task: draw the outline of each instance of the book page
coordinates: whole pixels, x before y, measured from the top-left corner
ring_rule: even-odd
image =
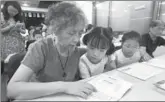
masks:
[[[102,75],[99,77],[89,81],[88,83],[92,84],[95,88],[96,86],[97,92],[93,93],[91,93],[93,94],[89,96],[88,99],[85,100],[84,98],[83,102],[84,100],[87,101],[91,101],[93,100],[104,101],[102,100],[107,101],[117,101],[122,98],[122,97],[132,86],[132,84],[121,79],[115,77],[115,78],[111,76],[106,75]]]
[[[164,68],[165,70],[165,60],[161,59],[153,59],[147,62],[146,63],[153,66],[161,68]]]
[[[130,75],[134,77],[138,78],[142,80],[148,80],[146,79],[150,78],[155,75],[160,74],[162,71],[163,73],[163,70],[159,68],[155,67],[142,63],[134,63],[136,64],[132,64],[128,66],[123,68],[119,68],[118,70],[122,72]]]

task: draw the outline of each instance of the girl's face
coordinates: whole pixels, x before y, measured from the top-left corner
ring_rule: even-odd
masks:
[[[132,57],[134,54],[139,48],[139,44],[136,40],[130,39],[131,40],[127,40],[123,43],[122,48],[123,54],[127,57]]]
[[[11,5],[10,6],[9,5],[7,9],[10,16],[13,17],[19,13],[18,10]]]
[[[87,55],[90,61],[94,63],[97,63],[102,60],[105,56],[108,49],[101,49],[95,48],[89,45],[89,42],[87,45],[88,50],[87,48]]]

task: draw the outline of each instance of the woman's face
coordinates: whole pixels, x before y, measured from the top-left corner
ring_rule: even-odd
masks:
[[[7,9],[10,16],[13,17],[18,14],[18,10],[12,6],[10,4],[10,7],[9,5]]]
[[[57,33],[56,35],[58,42],[59,43],[64,46],[73,47],[75,47],[77,43],[78,43],[83,32],[84,26],[83,24],[79,24],[79,25],[73,27],[69,27],[63,30],[59,31],[58,35]]]

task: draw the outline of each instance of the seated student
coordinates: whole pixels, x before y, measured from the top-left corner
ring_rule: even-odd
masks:
[[[142,59],[141,54],[139,50],[139,45],[141,37],[140,34],[134,31],[130,31],[132,32],[128,32],[123,35],[122,40],[122,48],[116,51],[115,52],[111,57],[112,61],[113,60],[110,65],[112,66],[110,67],[117,68],[130,64],[140,61],[141,57]]]
[[[165,27],[164,27],[165,25],[162,21],[158,20],[154,20],[156,21],[152,21],[150,25],[149,33],[142,35],[141,50],[143,54],[145,59],[148,60],[152,58],[153,56],[154,58],[153,53],[156,49],[158,46],[165,45],[165,39],[164,39],[161,37],[159,36],[161,36],[163,32]]]
[[[42,33],[42,31],[41,30],[37,30],[37,29],[33,32],[33,36],[34,40],[39,40],[43,38]]]
[[[102,73],[104,71],[105,65],[107,65],[108,64],[110,60],[108,56],[106,54],[107,50],[109,49],[112,42],[112,38],[111,38],[110,34],[107,33],[106,28],[98,27],[97,27],[93,29],[90,33],[85,35],[83,39],[84,44],[87,45],[87,52],[80,57],[79,67],[80,75],[81,78],[86,78]],[[107,66],[106,68],[108,68]]]
[[[12,56],[11,57],[9,60],[7,67],[8,69],[7,73],[9,77],[10,80],[11,78],[20,65],[22,60],[23,60],[24,57],[27,51],[28,51],[29,45],[33,43],[34,42],[36,41],[34,40],[30,40],[28,41],[27,41],[25,49],[26,49],[26,52],[24,52],[18,53]]]

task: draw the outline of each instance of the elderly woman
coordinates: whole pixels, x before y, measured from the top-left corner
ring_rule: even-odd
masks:
[[[76,48],[76,45],[79,40],[83,30],[86,24],[86,20],[82,11],[77,7],[73,4],[67,2],[63,2],[56,5],[52,5],[49,9],[46,18],[49,25],[50,30],[55,34],[56,38],[48,38],[35,42],[29,49],[21,64],[16,72],[9,82],[7,89],[8,93],[8,97],[14,99],[31,99],[40,97],[59,93],[63,93],[73,95],[79,96],[85,98],[96,89],[92,85],[78,81],[75,81],[78,70],[79,57],[83,54],[82,49]],[[36,79],[40,82],[31,82],[29,81],[34,74],[36,75]]]
[[[143,55],[144,59],[145,60],[149,60],[154,57],[153,54],[153,53],[156,49],[158,46],[163,46],[161,45],[165,46],[165,38],[164,40],[161,36],[163,35],[163,31],[165,30],[165,23],[163,21],[159,20],[153,20],[152,22],[151,20],[149,31],[150,32],[142,35],[141,47],[141,51]]]

